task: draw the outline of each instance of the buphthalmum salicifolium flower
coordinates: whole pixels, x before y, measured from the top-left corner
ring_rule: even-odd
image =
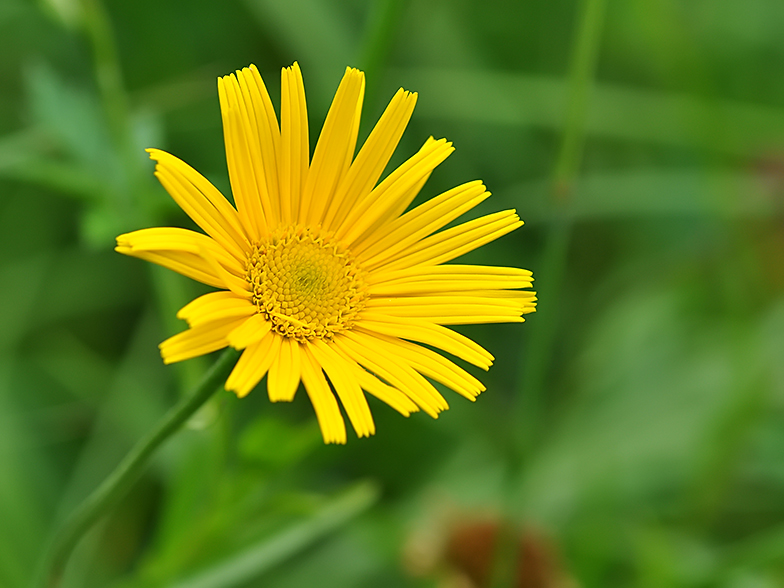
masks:
[[[412,115],[418,94],[399,89],[355,157],[365,83],[363,72],[348,68],[337,90],[311,159],[305,95],[300,67],[296,64],[282,70],[280,124],[260,74],[254,65],[217,80],[233,205],[200,173],[176,157],[158,149],[148,149],[161,184],[205,234],[181,228],[147,228],[118,236],[116,250],[152,262],[218,289],[190,301],[177,315],[190,327],[159,345],[165,363],[179,362],[229,346],[243,351],[224,386],[244,398],[265,376],[270,401],[292,401],[301,381],[309,396],[326,443],[345,443],[347,433],[338,398],[359,438],[376,432],[366,396],[366,391],[405,415],[421,410],[434,417],[449,406],[432,382],[440,383],[472,401],[486,388],[475,378],[434,348],[486,370],[494,357],[470,339],[450,329],[449,325],[523,321],[523,315],[536,310],[531,271],[516,268],[450,264],[446,263],[523,225],[514,210],[506,210],[440,230],[490,196],[480,180],[460,185],[407,211],[433,170],[454,151],[451,142],[430,137],[416,153],[378,183]]]

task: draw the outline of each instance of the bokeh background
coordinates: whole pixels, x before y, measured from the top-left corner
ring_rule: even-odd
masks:
[[[489,389],[473,404],[449,392],[450,410],[435,421],[420,413],[406,420],[372,398],[377,436],[324,447],[307,397],[300,392],[292,405],[268,403],[263,386],[243,402],[222,391],[158,455],[124,500],[85,538],[70,561],[61,585],[69,587],[502,587],[546,588],[679,587],[772,588],[784,585],[784,5],[780,0],[350,0],[227,0],[222,2],[90,0],[0,1],[0,587],[25,587],[52,528],[98,484],[132,445],[203,374],[212,357],[164,367],[156,351],[159,341],[183,329],[174,312],[203,289],[184,278],[112,252],[115,234],[152,225],[192,226],[154,179],[144,147],[163,147],[189,162],[229,194],[215,78],[255,62],[278,104],[280,68],[298,59],[304,72],[313,142],[346,64],[365,69],[368,82],[361,137],[365,136],[398,86],[420,92],[417,110],[392,164],[405,160],[431,135],[450,138],[458,149],[433,175],[422,197],[480,177],[494,194],[475,214],[516,207],[526,226],[468,257],[471,262],[513,265],[533,269],[541,307],[525,324],[460,328],[496,355],[496,365],[481,377]]]

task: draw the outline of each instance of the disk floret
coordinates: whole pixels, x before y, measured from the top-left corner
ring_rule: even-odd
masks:
[[[254,244],[247,262],[247,277],[252,294],[252,299],[259,310],[272,324],[272,330],[282,335],[303,342],[315,339],[331,340],[335,334],[351,327],[357,314],[362,308],[366,295],[361,273],[352,258],[327,236],[309,228],[293,227],[271,236],[264,242]]]

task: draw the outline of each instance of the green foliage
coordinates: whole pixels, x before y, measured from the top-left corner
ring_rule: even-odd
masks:
[[[61,580],[64,587],[444,586],[467,568],[446,546],[454,529],[488,521],[533,549],[527,574],[540,565],[559,587],[771,587],[784,585],[784,206],[784,9],[780,0],[630,0],[626,2],[427,0],[360,2],[246,0],[212,3],[99,0],[4,1],[0,7],[0,587],[26,587],[48,534],[205,370],[208,360],[163,367],[156,344],[184,326],[173,315],[199,291],[189,281],[111,252],[115,234],[144,226],[192,226],[155,181],[144,147],[163,147],[189,162],[228,194],[215,77],[254,62],[277,100],[280,68],[298,59],[304,72],[312,129],[318,129],[346,64],[368,69],[362,138],[399,85],[419,92],[418,109],[392,163],[406,159],[430,134],[455,141],[457,152],[432,175],[425,195],[480,177],[494,194],[479,212],[515,207],[527,226],[471,255],[471,262],[516,265],[534,270],[541,307],[524,325],[475,326],[462,329],[496,355],[496,366],[480,377],[489,389],[474,404],[450,394],[451,409],[434,422],[421,413],[405,419],[372,400],[378,435],[340,447],[323,446],[308,399],[300,392],[293,404],[269,404],[263,384],[245,400],[221,392],[158,455],[132,491],[81,543]],[[499,586],[519,563],[520,550],[499,541],[486,573]]]

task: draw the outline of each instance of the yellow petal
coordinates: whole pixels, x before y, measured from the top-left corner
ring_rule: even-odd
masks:
[[[261,314],[254,314],[241,325],[227,335],[227,340],[232,347],[239,350],[249,346],[264,338],[271,329],[272,324]],[[255,305],[249,303],[254,309],[256,313]]]
[[[443,384],[472,401],[486,388],[481,383],[465,371],[447,359],[432,350],[401,339],[369,333],[369,335],[377,339],[378,343],[382,349],[386,349],[387,353],[397,355],[409,362],[412,367],[422,374]]]
[[[531,272],[527,270],[489,266],[453,265],[440,265],[435,267],[427,266],[419,266],[396,272],[374,272],[365,279],[370,285],[367,290],[372,297],[392,296],[469,291],[480,290],[504,289],[508,290],[531,287],[533,280]]]
[[[227,380],[225,386],[226,390],[233,391],[241,398],[245,396],[257,385],[267,372],[270,366],[275,359],[280,349],[281,337],[275,333],[268,332],[262,339],[248,346],[244,351]]]
[[[412,188],[430,173],[454,151],[452,144],[442,139],[430,143],[394,171],[369,194],[358,202],[347,215],[346,219],[336,231],[336,238],[350,247],[363,233],[379,219],[386,218],[390,210],[396,210],[402,199],[406,199]]]
[[[307,113],[303,81],[299,66],[296,62],[289,68],[283,68],[281,78],[281,148],[279,166],[280,211],[281,221],[285,224],[292,224],[298,217],[301,192],[306,180],[309,162],[309,146]]]
[[[247,280],[231,273],[220,265],[211,252],[204,248],[200,248],[199,254],[207,263],[212,269],[214,274],[220,278],[223,284],[221,287],[228,289],[241,298],[250,298],[252,294],[249,290],[250,286]]]
[[[416,103],[417,94],[404,91],[402,87],[395,95],[367,139],[347,173],[341,181],[330,203],[322,225],[329,230],[335,230],[344,223],[346,216],[355,206],[357,202],[371,192],[389,161],[409,121]]]
[[[299,384],[301,376],[301,351],[300,344],[294,339],[287,337],[282,337],[280,350],[271,365],[267,381],[269,399],[273,402],[284,401],[289,402],[293,399]]]
[[[269,198],[256,122],[253,110],[249,111],[242,96],[242,92],[236,77],[232,74],[218,79],[218,86],[224,132],[226,156],[232,190],[240,219],[253,242],[268,234],[268,222],[262,206],[262,202],[270,203]]]
[[[336,345],[329,346],[345,361],[345,366],[350,370],[352,374],[363,389],[407,417],[414,412],[418,412],[419,408],[409,397],[399,390],[383,382],[366,370],[355,361],[350,358]]]
[[[363,243],[368,237],[372,237],[376,232],[397,218],[404,212],[419,193],[429,178],[433,170],[431,170],[421,175],[420,179],[414,182],[399,195],[387,208],[383,213],[365,228],[363,233],[355,239],[354,244]],[[433,142],[437,142],[434,138],[430,136],[420,150],[428,150]]]
[[[472,293],[468,294],[454,293],[450,295],[437,295],[390,297],[371,299],[366,302],[367,310],[391,316],[406,317],[418,317],[440,324],[471,324],[483,322],[522,322],[521,316],[528,305],[530,295],[523,297],[521,292],[517,297],[482,296]]]
[[[197,298],[185,306],[177,313],[177,317],[187,321],[191,327],[210,322],[233,318],[247,318],[257,312],[256,306],[246,299],[237,296],[231,292],[221,291],[208,293]]]
[[[322,341],[317,340],[309,348],[311,352],[325,371],[346,411],[358,437],[366,437],[375,433],[375,426],[367,401],[355,376],[347,362],[328,345]]]
[[[244,265],[235,257],[230,254],[214,240],[207,236],[187,229],[179,228],[157,227],[153,228],[143,229],[117,236],[117,251],[130,255],[142,252],[164,253],[174,251],[200,255],[202,249],[209,251],[212,257],[216,259],[224,269],[237,276],[243,276],[245,272]]]
[[[438,348],[481,368],[487,371],[495,358],[486,350],[472,340],[448,328],[431,322],[427,319],[391,316],[375,312],[363,311],[360,315],[360,327],[364,330],[418,342]]]
[[[204,177],[179,159],[163,151],[156,149],[147,149],[151,159],[157,162],[155,175],[170,195],[198,226],[217,241],[229,252],[239,259],[243,259],[247,244],[247,235],[236,211],[219,191]]]
[[[301,369],[302,373],[302,380],[315,411],[325,442],[344,444],[346,440],[345,424],[336,399],[325,378],[321,367],[308,348],[303,346]]]
[[[363,264],[380,265],[385,260],[406,249],[415,243],[433,233],[485,200],[490,195],[481,182],[475,181],[452,189],[432,199],[381,227],[366,239],[352,246],[352,251]]]
[[[382,377],[388,382],[408,395],[423,410],[435,419],[440,411],[448,409],[448,405],[445,400],[432,385],[409,365],[398,358],[375,351],[373,337],[356,331],[347,331],[339,337],[335,337],[334,343],[356,362]]]
[[[166,340],[159,345],[160,351],[165,363],[168,364],[185,360],[212,352],[227,346],[228,342],[225,336],[247,319],[226,319],[193,327]]]
[[[280,132],[277,118],[265,85],[256,67],[252,65],[237,72],[237,77],[248,114],[248,120],[252,127],[252,131],[257,138],[263,169],[262,174],[266,182],[266,193],[270,201],[263,200],[262,205],[266,217],[271,225],[279,222],[279,210],[277,199],[279,193],[278,178],[278,160],[280,148]]]
[[[383,271],[393,271],[421,265],[428,265],[435,266],[449,261],[498,238],[518,228],[523,224],[513,210],[509,210],[485,216],[442,231],[420,241],[408,249],[385,260],[382,267]],[[377,268],[367,263],[366,270],[371,271]]]
[[[365,84],[364,74],[357,69],[347,68],[327,115],[321,134],[317,143],[302,194],[299,215],[299,222],[313,226],[321,223],[327,205],[333,198],[336,188],[348,169],[355,150]]]
[[[211,286],[221,288],[225,287],[222,280],[214,271],[213,267],[200,256],[185,252],[175,251],[150,252],[144,251],[137,251],[118,245],[115,250],[124,254],[151,262],[181,274],[192,279]]]

